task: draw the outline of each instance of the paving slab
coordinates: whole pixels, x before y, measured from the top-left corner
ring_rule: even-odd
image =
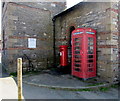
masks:
[[[59,73],[48,71],[50,72],[42,72],[38,74],[26,75],[25,77],[24,75],[23,82],[24,83],[36,86],[48,88],[52,88],[55,89],[53,88],[60,89],[72,90],[85,89],[94,89],[98,90],[101,87],[107,87],[111,86],[111,83],[101,83],[101,82],[97,80],[97,81],[93,79],[89,79],[86,81],[83,80],[79,78],[77,78],[69,74]],[[98,79],[97,77],[96,79]]]

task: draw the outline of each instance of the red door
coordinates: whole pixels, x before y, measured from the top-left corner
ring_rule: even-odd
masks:
[[[85,66],[87,66],[86,77],[87,78],[95,77],[96,75],[96,31],[92,29],[87,29],[85,30],[86,34],[86,51],[87,49],[86,58],[87,56],[86,61],[87,65]]]
[[[76,30],[72,35],[72,75],[79,77],[82,77],[83,74],[82,73],[83,70],[82,69],[83,65],[84,67],[84,63],[83,56],[84,58],[83,54],[84,56],[83,51],[84,50],[83,43],[84,45],[83,40],[83,36],[84,30],[80,29],[82,30]]]
[[[92,29],[88,28],[79,28],[75,30],[74,30],[72,34],[72,75],[76,76],[80,78],[86,79],[88,78],[95,77],[96,75],[96,34],[95,36],[96,32],[96,31]]]

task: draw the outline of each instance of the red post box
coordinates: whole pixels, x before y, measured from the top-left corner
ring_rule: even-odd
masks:
[[[59,45],[60,57],[60,66],[67,66],[68,64],[68,46],[66,45],[61,45],[60,47]]]
[[[75,77],[83,78],[85,80],[89,78],[95,77],[96,75],[96,31],[94,29],[88,28],[79,28],[75,30],[72,33],[72,75],[77,76]]]

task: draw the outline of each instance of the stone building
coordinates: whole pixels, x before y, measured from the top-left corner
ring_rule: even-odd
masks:
[[[77,28],[88,27],[95,29],[97,32],[97,78],[98,76],[100,81],[101,80],[108,82],[114,82],[118,80],[118,73],[119,57],[118,50],[119,52],[118,41],[119,36],[118,27],[118,3],[112,2],[82,2],[60,13],[53,18],[55,28],[54,29],[54,33],[55,39],[54,37],[55,46],[54,48],[56,61],[56,65],[59,65],[59,46],[62,45],[68,45],[69,47],[69,51],[70,53],[71,49],[71,32]],[[71,64],[71,54],[69,53],[69,65]]]
[[[119,7],[118,5],[118,33],[119,31],[118,36],[118,44],[119,52],[118,50],[119,54],[118,53],[119,57],[119,61],[118,59],[119,63],[118,67],[119,79],[120,82],[120,36],[119,38],[120,34],[120,15],[119,17],[120,13],[120,0],[118,3]]]
[[[0,38],[0,62],[1,64],[1,60],[2,50],[2,42]]]
[[[3,46],[2,44],[3,49],[2,58],[2,64],[3,68],[7,70],[9,73],[13,72],[17,72],[16,71],[17,62],[16,64],[17,58],[22,57],[23,59],[23,68],[26,72],[27,69],[28,71],[32,69],[33,70],[39,70],[48,68],[53,66],[53,25],[52,18],[55,14],[59,13],[65,9],[66,7],[66,2],[64,1],[62,2],[4,2],[2,6],[3,6],[2,13],[2,40]]]

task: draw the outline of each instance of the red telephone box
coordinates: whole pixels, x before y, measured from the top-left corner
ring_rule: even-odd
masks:
[[[62,45],[59,47],[60,51],[60,65],[63,66],[67,66],[68,64],[68,46],[66,45]]]
[[[85,80],[89,78],[95,77],[96,75],[96,31],[94,29],[88,28],[79,28],[75,30],[72,33],[72,75],[83,79]]]

